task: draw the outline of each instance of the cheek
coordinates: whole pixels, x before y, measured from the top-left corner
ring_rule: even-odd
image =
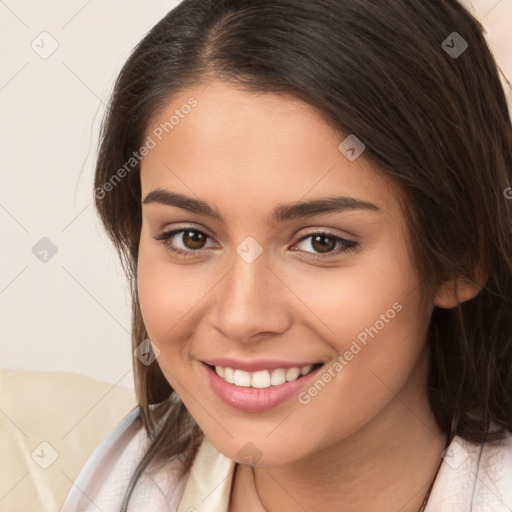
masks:
[[[331,317],[331,336],[324,338],[339,355],[329,374],[324,376],[326,384],[315,383],[300,396],[300,401],[311,416],[325,418],[325,443],[338,437],[343,429],[348,433],[364,424],[388,404],[397,393],[409,382],[422,376],[416,370],[424,345],[424,340],[429,318],[428,311],[421,310],[418,293],[396,288],[392,294],[382,293],[362,303],[355,304],[349,299],[339,298]],[[341,311],[338,306],[346,308]]]
[[[350,389],[358,400],[371,404],[373,399],[376,407],[394,393],[398,392],[409,378],[411,372],[417,363],[424,347],[426,334],[430,318],[429,311],[422,308],[418,289],[395,289],[393,294],[382,294],[383,302],[376,300],[367,312],[351,319],[348,331],[340,330],[344,335],[336,347],[341,359],[343,378],[339,381],[346,390]]]
[[[372,263],[367,258],[358,260],[356,265],[348,264],[337,269],[333,268],[320,272],[316,269],[307,270],[303,272],[300,279],[290,280],[294,291],[305,307],[301,308],[310,320],[318,325],[325,339],[335,339],[337,344],[342,348],[361,333],[360,337],[364,340],[366,329],[372,327],[376,322],[379,331],[388,330],[390,325],[399,323],[399,317],[405,315],[397,311],[407,302],[415,299],[412,292],[418,284],[417,278],[413,272],[398,261],[392,262],[386,260],[386,254],[381,254],[378,262]]]
[[[317,326],[317,332],[343,360],[338,359],[342,367],[335,385],[348,390],[359,389],[358,400],[368,399],[367,393],[376,393],[382,384],[375,375],[382,376],[391,387],[399,387],[414,365],[423,346],[431,312],[420,301],[421,288],[419,278],[406,256],[406,252],[400,247],[395,250],[369,251],[368,256],[359,258],[357,265],[328,270],[323,274],[318,271],[304,274],[294,285],[294,290],[308,308],[302,308],[307,323]]]
[[[172,272],[172,266],[165,259],[165,251],[154,243],[146,241],[141,236],[137,268],[137,288],[141,312],[147,330],[150,337],[161,348],[162,341],[167,337],[171,328],[185,312],[187,294],[183,294],[183,278],[179,272]]]
[[[187,340],[192,334],[194,325],[197,325],[197,319],[201,306],[201,300],[212,286],[204,272],[197,272],[192,265],[174,263],[170,261],[171,256],[166,254],[165,249],[142,239],[139,249],[137,272],[137,288],[141,312],[149,336],[163,351],[177,340]]]

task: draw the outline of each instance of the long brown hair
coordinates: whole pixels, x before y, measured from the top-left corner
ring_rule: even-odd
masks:
[[[434,308],[428,333],[430,352],[429,400],[441,431],[476,442],[499,439],[512,430],[512,191],[512,127],[500,71],[487,44],[482,25],[456,0],[184,0],[161,20],[135,48],[118,77],[103,125],[95,178],[95,207],[119,254],[130,283],[133,301],[132,336],[134,350],[147,336],[136,292],[136,271],[141,222],[140,163],[130,160],[142,145],[152,117],[178,92],[218,77],[251,91],[284,92],[315,106],[341,133],[354,134],[367,145],[363,157],[401,186],[405,197],[403,211],[412,240],[411,255],[426,286],[433,287],[460,275],[475,281],[478,267],[488,269],[481,293],[452,309]],[[139,477],[150,464],[178,457],[183,463],[183,475],[190,469],[203,433],[163,375],[158,364],[145,365],[134,356],[136,394],[143,423],[152,442],[131,481],[123,503],[123,512]]]

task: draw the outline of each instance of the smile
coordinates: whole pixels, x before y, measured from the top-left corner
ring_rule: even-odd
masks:
[[[313,369],[313,365],[307,365],[301,368],[295,367],[286,369],[281,368],[270,370],[262,370],[254,372],[250,372],[238,369],[234,369],[229,367],[215,366],[214,368],[217,375],[225,381],[236,386],[241,387],[266,388],[272,386],[278,386],[288,382],[297,380],[300,376],[304,376],[310,373]]]
[[[324,363],[311,364],[298,367],[266,369],[261,369],[251,372],[226,366],[212,365],[202,362],[201,365],[211,389],[220,400],[234,409],[255,413],[266,411],[286,402],[299,393],[314,379],[324,365]]]

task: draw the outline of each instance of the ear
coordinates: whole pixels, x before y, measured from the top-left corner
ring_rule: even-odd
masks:
[[[435,294],[434,305],[439,307],[448,309],[456,307],[458,304],[472,299],[478,295],[487,281],[488,277],[488,269],[485,269],[480,265],[477,270],[476,275],[476,281],[462,276],[452,279],[446,281],[439,286]]]

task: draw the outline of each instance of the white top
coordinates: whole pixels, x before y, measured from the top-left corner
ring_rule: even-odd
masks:
[[[497,443],[474,444],[456,436],[447,448],[430,496],[425,512],[512,512],[512,433]],[[152,475],[142,474],[130,500],[128,510],[132,512],[227,512],[234,471],[236,463],[222,454],[204,437],[190,471],[179,481],[177,471],[181,462],[174,460]],[[131,476],[142,457],[148,441],[138,410],[134,409],[101,443],[86,463],[60,510],[64,512],[119,512],[123,497]]]

